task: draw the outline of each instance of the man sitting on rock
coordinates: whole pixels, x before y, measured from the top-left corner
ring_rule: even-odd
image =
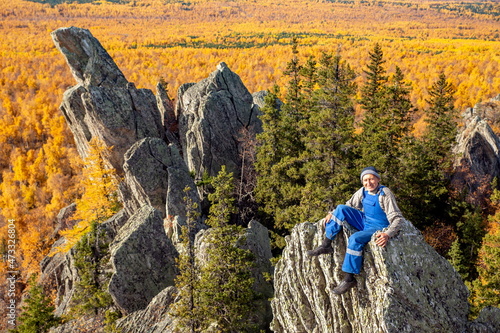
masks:
[[[332,241],[346,223],[357,229],[349,238],[342,269],[346,274],[341,284],[334,288],[333,292],[339,295],[345,293],[357,284],[354,274],[359,274],[362,266],[362,252],[364,247],[370,240],[373,234],[383,229],[388,228],[383,232],[376,233],[376,244],[384,248],[389,239],[395,235],[399,229],[403,217],[397,205],[394,194],[386,187],[380,184],[380,176],[374,167],[368,167],[362,170],[360,177],[363,186],[343,205],[338,205],[333,212],[328,213],[324,220],[325,226],[325,238],[322,244],[317,248],[308,252],[308,256],[316,256],[333,252]]]

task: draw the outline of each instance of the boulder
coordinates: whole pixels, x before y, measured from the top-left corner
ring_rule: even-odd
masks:
[[[183,200],[185,194],[183,190],[187,186],[193,189],[196,187],[193,180],[190,176],[187,168],[175,145],[168,145],[162,140],[158,138],[144,138],[133,145],[126,153],[124,159],[124,180],[120,185],[120,196],[126,210],[132,216],[141,206],[149,205],[160,211],[163,217],[168,215],[173,216],[181,215],[185,219],[185,212]],[[199,202],[196,195],[192,193],[191,198],[195,203]]]
[[[75,285],[80,279],[78,272],[75,266],[75,262],[74,258],[75,252],[72,248],[68,253],[55,253],[54,255],[45,257],[40,264],[41,271],[40,282],[44,285],[55,291],[55,305],[56,307],[55,314],[59,316],[68,314]],[[125,211],[121,210],[112,217],[104,222],[98,225],[99,229],[104,231],[104,235],[107,243],[110,243],[121,227],[127,221],[128,217]],[[62,236],[52,246],[53,251],[57,247],[64,244],[65,240]],[[67,213],[68,207],[62,209],[58,217]]]
[[[470,324],[470,333],[493,333],[500,332],[500,308],[489,306],[482,309],[477,319]]]
[[[260,91],[258,92],[252,94],[252,95],[254,106],[258,108],[257,110],[256,108],[257,116],[263,115],[262,114],[261,109],[265,107],[266,103],[265,102],[266,96],[270,93],[267,91]],[[278,109],[279,109],[283,106],[283,102],[280,99],[276,98],[274,102],[274,106]]]
[[[147,137],[156,137],[164,139],[165,135],[155,97],[151,90],[135,88],[134,84],[127,81],[123,74],[106,51],[99,42],[88,30],[74,27],[58,29],[51,33],[54,42],[57,48],[65,57],[77,84],[66,91],[60,108],[74,136],[79,154],[83,157],[87,156],[89,149],[88,143],[95,136],[113,150],[107,159],[108,163],[116,169],[121,176],[122,172],[123,158],[125,153],[137,140]]]
[[[63,230],[71,229],[71,228],[78,222],[71,218],[74,213],[75,213],[76,209],[76,205],[77,204],[73,203],[61,209],[56,217],[55,226],[52,237],[57,237],[58,233]]]
[[[392,239],[385,248],[378,247],[373,240],[365,247],[363,271],[357,276],[358,286],[340,296],[332,293],[332,289],[340,283],[343,277],[341,267],[345,253],[348,231],[339,234],[333,242],[334,253],[310,258],[305,252],[318,246],[324,236],[324,230],[320,225],[307,222],[297,225],[286,239],[286,245],[282,257],[275,268],[274,280],[275,294],[272,304],[274,318],[271,327],[274,332],[448,332],[464,332],[473,331],[477,324],[468,322],[468,290],[450,263],[425,242],[421,234],[410,222],[406,221],[398,235]]]
[[[220,170],[222,165],[226,165],[228,171],[233,172],[238,175],[240,169],[241,161],[239,154],[239,133],[244,128],[260,128],[260,122],[253,106],[252,97],[238,76],[228,68],[225,63],[220,63],[215,71],[211,73],[209,77],[195,84],[185,84],[179,88],[176,109],[178,117],[180,142],[184,159],[189,169],[194,171],[197,179],[201,179],[205,171],[210,176],[215,176]]]
[[[271,246],[269,235],[269,230],[259,222],[251,220],[246,231],[246,242],[242,247],[249,249],[255,256],[256,265],[253,271],[253,275],[255,280],[253,289],[259,297],[255,302],[253,309],[253,316],[255,321],[263,330],[267,328],[272,319],[272,311],[270,301],[274,294],[274,290],[272,282],[267,279],[265,275],[273,276],[274,270],[271,261],[272,257]]]
[[[122,333],[153,333],[174,332],[174,324],[171,317],[168,316],[169,309],[169,305],[174,302],[177,291],[175,287],[171,286],[166,288],[151,300],[146,309],[137,311],[119,320],[116,326],[117,330]]]
[[[245,232],[246,241],[243,247],[251,251],[255,255],[256,263],[254,274],[255,281],[254,288],[257,293],[265,295],[268,297],[272,297],[273,293],[273,287],[271,283],[265,279],[263,273],[273,274],[274,270],[271,263],[272,256],[269,234],[269,230],[259,222],[252,220],[248,225],[248,227]]]
[[[113,274],[110,280],[108,289],[116,306],[120,308],[123,313],[129,313],[146,308],[150,301],[161,291],[168,286],[173,285],[176,272],[175,259],[178,254],[170,239],[168,239],[163,226],[163,220],[160,212],[152,207],[145,205],[138,210],[126,223],[120,230],[110,246],[111,262]]]

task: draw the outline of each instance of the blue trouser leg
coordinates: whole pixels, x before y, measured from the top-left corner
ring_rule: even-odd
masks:
[[[343,263],[342,270],[348,273],[359,274],[362,266],[362,252],[364,247],[370,240],[372,236],[378,229],[368,229],[366,230],[359,231],[353,234],[349,237],[347,249],[345,258]]]
[[[332,219],[327,222],[325,230],[326,238],[333,239],[338,232],[342,229],[342,225],[346,222],[355,228],[359,230],[364,230],[364,224],[363,222],[364,216],[362,212],[358,210],[348,206],[344,205],[338,205],[334,211],[332,215]]]

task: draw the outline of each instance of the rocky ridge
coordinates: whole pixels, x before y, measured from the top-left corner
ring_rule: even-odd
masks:
[[[455,171],[452,181],[457,188],[465,188],[468,194],[467,200],[476,204],[481,204],[488,196],[489,185],[493,179],[500,177],[500,139],[491,126],[498,126],[500,110],[500,104],[494,104],[498,97],[489,102],[476,105],[474,108],[468,108],[462,115],[464,127],[457,137],[457,143],[454,150],[456,154],[455,167]],[[495,116],[495,110],[499,113]]]
[[[180,227],[186,220],[186,207],[183,199],[187,194],[198,207],[203,198],[196,191],[184,192],[185,187],[196,189],[190,170],[199,176],[208,171],[209,176],[215,176],[222,165],[229,165],[235,171],[240,170],[238,133],[242,128],[259,127],[252,97],[237,75],[222,63],[210,77],[197,84],[186,84],[178,91],[184,104],[175,106],[159,84],[156,97],[149,89],[138,89],[126,79],[107,52],[88,30],[72,27],[55,30],[52,34],[55,45],[65,57],[77,84],[64,93],[61,109],[73,133],[80,155],[86,158],[91,138],[98,138],[112,150],[105,162],[116,169],[122,180],[118,191],[124,209],[98,227],[103,230],[110,248],[109,271],[111,275],[107,289],[113,300],[113,306],[126,315],[120,323],[132,332],[149,329],[133,319],[156,307],[159,297],[163,307],[168,307],[175,293],[174,282]],[[60,253],[45,259],[42,264],[43,282],[53,285],[57,292],[57,315],[67,314],[79,275],[74,263],[74,250],[66,254]],[[271,273],[268,230],[256,222],[252,222],[247,230],[247,247],[255,252],[257,263],[255,288],[260,292],[265,291],[265,301],[256,303],[256,318],[260,318],[260,325],[266,328],[270,319],[270,306],[267,300],[272,294],[272,284],[260,278],[263,272]],[[75,208],[68,208],[61,214],[59,230],[72,226],[70,212]],[[81,332],[82,327],[70,322],[52,330],[54,332]],[[211,149],[211,142],[227,143],[223,149]],[[153,317],[148,320],[152,327],[165,317]],[[201,159],[187,158],[194,151],[198,152]],[[201,219],[196,223],[199,230],[206,228]],[[89,323],[93,320],[86,317],[85,325],[95,330]],[[165,293],[170,296],[166,299],[160,297]],[[65,240],[58,239],[56,246]],[[200,241],[198,247],[204,248]]]
[[[306,255],[307,250],[317,247],[325,236],[321,221],[315,224],[307,222],[296,226],[286,240],[287,244],[282,257],[276,266],[274,278],[275,294],[272,304],[274,318],[271,327],[274,332],[435,332],[493,332],[500,327],[500,309],[487,309],[497,315],[498,319],[486,324],[480,321],[468,322],[468,290],[451,264],[425,242],[422,235],[410,222],[406,221],[398,235],[391,240],[385,249],[376,245],[373,238],[364,251],[364,261],[362,273],[357,277],[358,285],[346,294],[339,296],[330,291],[341,282],[343,277],[341,269],[348,237],[350,233],[347,229],[334,240],[334,253],[311,258]]]
[[[222,62],[205,80],[180,86],[175,106],[158,84],[156,97],[149,89],[138,89],[127,80],[106,51],[88,30],[72,27],[59,29],[51,33],[56,46],[66,58],[77,84],[64,93],[61,109],[74,135],[78,150],[82,157],[86,157],[89,141],[95,136],[107,145],[115,147],[107,162],[117,169],[123,180],[120,186],[120,197],[124,207],[120,212],[98,227],[103,230],[110,245],[110,272],[112,276],[108,289],[113,299],[113,307],[121,309],[125,316],[117,322],[117,328],[124,332],[172,332],[175,322],[168,315],[168,307],[175,299],[174,278],[179,228],[185,222],[186,210],[183,200],[185,186],[195,188],[190,170],[200,179],[204,172],[214,176],[223,164],[237,173],[241,167],[239,138],[241,129],[262,130],[258,117],[265,93],[250,94],[237,75]],[[270,326],[274,332],[495,332],[500,331],[499,308],[485,308],[476,322],[467,321],[467,289],[449,263],[425,243],[419,231],[407,222],[397,237],[384,250],[370,242],[365,251],[365,262],[357,288],[342,296],[335,296],[330,291],[341,279],[339,267],[343,258],[348,230],[335,240],[335,253],[312,259],[305,255],[306,251],[318,245],[324,232],[319,224],[306,222],[296,226],[287,240],[283,255],[274,270],[274,285],[264,279],[262,273],[272,273],[270,243],[267,229],[256,221],[251,221],[246,230],[246,247],[256,255],[255,289],[265,297],[255,304],[255,311],[248,316],[259,323],[264,330]],[[74,252],[47,257],[42,263],[43,280],[57,289],[57,315],[66,314],[79,276],[74,266]],[[478,136],[484,142],[492,143],[482,125],[473,127],[469,132],[478,134],[464,135],[458,149],[464,152]],[[197,256],[203,257],[204,235],[210,231],[199,221],[196,239]],[[498,151],[493,149],[471,150],[470,161],[477,161],[476,152],[484,152],[489,160],[498,159]],[[71,207],[60,214],[60,229],[71,227]],[[70,322],[52,330],[52,332],[85,332]],[[202,191],[189,193],[194,202],[200,203],[205,199]],[[85,318],[85,325],[101,322],[102,318]]]

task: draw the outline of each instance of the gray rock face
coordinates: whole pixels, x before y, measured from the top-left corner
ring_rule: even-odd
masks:
[[[459,161],[466,161],[470,167],[472,172],[482,175],[490,175],[493,177],[500,175],[500,140],[489,125],[487,120],[480,117],[473,109],[469,108],[464,114],[465,127],[458,137],[455,151],[458,155]]]
[[[242,245],[254,253],[256,260],[256,264],[254,275],[256,282],[254,286],[256,292],[261,294],[261,299],[254,302],[253,313],[248,314],[247,319],[259,324],[262,329],[265,330],[270,320],[270,305],[268,300],[272,295],[272,284],[263,278],[263,272],[272,273],[272,267],[269,260],[271,256],[270,242],[267,228],[253,220],[245,231],[246,237],[246,242]],[[123,333],[137,333],[146,332],[150,333],[175,332],[175,320],[168,316],[168,308],[175,300],[176,288],[171,286],[166,288],[155,297],[144,310],[137,311],[119,320],[117,327]],[[201,231],[197,234],[195,243],[196,255],[203,265],[203,260],[206,259],[205,251],[208,245],[204,240],[210,229]]]
[[[114,87],[125,87],[128,82],[113,60],[101,45],[98,40],[94,38],[88,30],[74,27],[61,28],[51,33],[54,42],[59,51],[65,56],[68,64],[75,79],[79,84],[83,84],[91,86]]]
[[[88,30],[74,27],[57,29],[51,34],[56,46],[65,57],[74,77],[78,84],[66,91],[60,108],[64,115],[75,138],[78,150],[82,157],[86,157],[89,149],[88,143],[94,136],[100,139],[109,147],[113,147],[113,152],[109,157],[109,163],[121,174],[123,162],[123,156],[133,143],[140,139],[147,137],[165,138],[165,135],[155,97],[151,91],[146,89],[136,89],[133,83],[129,83],[101,44],[91,34]]]
[[[263,331],[272,319],[272,311],[269,299],[273,298],[274,292],[272,282],[265,279],[264,272],[272,276],[274,272],[271,262],[272,257],[269,233],[268,229],[258,222],[253,220],[249,224],[246,230],[246,243],[244,247],[250,250],[255,255],[256,261],[256,265],[254,269],[253,274],[255,281],[253,288],[258,295],[262,295],[260,299],[255,301],[255,304],[253,308],[253,314],[249,316],[260,326]]]
[[[269,234],[269,230],[260,223],[254,220],[251,220],[246,231],[246,243],[244,247],[254,253],[256,260],[256,265],[254,274],[255,282],[254,288],[257,292],[265,295],[270,298],[273,294],[273,287],[271,283],[265,280],[262,272],[273,273],[274,270],[271,264],[272,255]]]
[[[494,307],[489,306],[482,309],[478,317],[470,326],[470,332],[475,333],[495,333],[500,332],[500,308]]]
[[[185,218],[185,211],[182,199],[185,195],[183,189],[187,186],[193,189],[196,187],[193,180],[190,176],[186,166],[176,147],[172,144],[168,146],[163,140],[156,138],[146,138],[137,142],[127,151],[123,168],[125,174],[124,181],[120,186],[120,195],[125,208],[130,215],[145,205],[150,205],[161,212],[163,217],[168,215],[175,216],[179,215]],[[193,195],[192,200],[198,204],[199,199]]]
[[[174,332],[172,319],[168,316],[169,306],[174,302],[176,293],[177,292],[175,287],[171,286],[166,288],[153,298],[146,309],[137,311],[124,318],[119,320],[117,324],[117,330],[122,333],[153,333]]]
[[[111,262],[114,272],[109,283],[109,291],[116,305],[125,313],[129,313],[139,310],[145,309],[152,298],[165,288],[172,285],[176,274],[175,259],[177,252],[165,233],[161,213],[150,206],[142,206],[127,222],[121,229],[110,246]]]
[[[407,221],[397,236],[391,240],[386,248],[380,248],[372,241],[365,247],[363,271],[357,278],[358,286],[340,297],[330,292],[343,278],[341,267],[345,253],[347,232],[339,234],[333,243],[335,253],[312,258],[307,256],[306,251],[319,245],[324,236],[324,230],[315,224],[305,222],[296,226],[288,237],[282,258],[275,268],[275,297],[272,301],[274,318],[272,325],[273,332],[467,332],[471,323],[467,323],[468,307],[467,301],[468,291],[458,274],[447,261],[425,242],[420,232]]]
[[[59,316],[68,314],[72,297],[74,292],[74,286],[80,279],[78,272],[75,266],[74,259],[75,252],[72,250],[67,253],[57,253],[52,256],[48,256],[43,259],[40,265],[42,273],[40,279],[43,284],[51,287],[51,290],[55,290],[56,294],[55,304],[57,305],[55,314]],[[103,230],[107,242],[110,242],[116,235],[118,231],[128,218],[124,210],[122,210],[98,226],[100,230]],[[61,238],[54,243],[53,248],[63,245],[65,240],[64,238]],[[67,213],[67,207],[62,209],[60,215]]]
[[[190,170],[194,170],[199,180],[205,171],[211,176],[217,175],[222,165],[226,165],[229,171],[238,174],[240,164],[238,136],[242,128],[260,126],[260,121],[254,111],[252,97],[237,75],[230,70],[225,63],[220,63],[215,71],[207,78],[195,84],[188,84],[180,87],[178,91],[178,98],[176,109],[178,116],[180,141],[183,151],[184,158]]]
[[[73,203],[61,209],[58,214],[56,218],[56,226],[53,234],[55,235],[60,231],[72,228],[76,223],[77,221],[71,219],[71,216],[75,213],[76,209],[76,205],[77,204]]]
[[[57,305],[55,312],[55,315],[60,316],[67,313],[69,309],[72,296],[74,292],[73,286],[79,279],[78,272],[74,264],[73,254],[71,251],[68,253],[56,253],[55,255],[45,257],[40,264],[41,273],[40,281],[46,286],[50,286],[50,290],[55,290],[56,294],[55,304]],[[61,238],[54,243],[53,248],[64,245],[65,238]]]
[[[454,151],[457,157],[455,163],[455,171],[452,181],[456,188],[465,188],[468,193],[468,201],[480,205],[489,196],[488,187],[483,186],[489,184],[494,177],[500,177],[500,139],[493,131],[486,119],[482,119],[476,112],[476,108],[469,108],[463,115],[465,124],[464,128],[457,138],[457,142]]]
[[[473,109],[472,112],[479,116],[481,118],[487,120],[491,127],[496,127],[498,131],[500,123],[500,94],[486,102],[476,104]]]
[[[165,89],[160,82],[156,87],[156,96],[157,102],[161,116],[163,126],[165,130],[166,135],[168,142],[173,143],[180,147],[179,138],[178,128],[177,117],[175,113],[175,107],[173,101],[169,97]]]

